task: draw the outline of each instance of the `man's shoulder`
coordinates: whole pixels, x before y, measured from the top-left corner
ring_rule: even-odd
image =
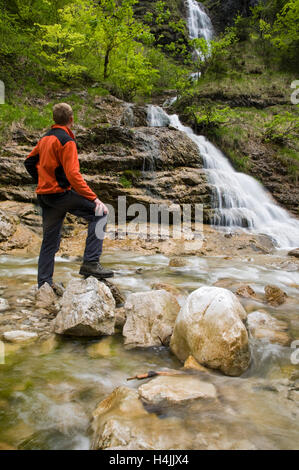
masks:
[[[59,141],[62,146],[66,145],[69,142],[75,142],[75,141],[64,129],[60,128],[51,128],[43,137],[43,138],[53,136],[55,136]]]

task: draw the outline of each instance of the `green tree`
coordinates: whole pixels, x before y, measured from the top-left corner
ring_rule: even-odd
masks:
[[[100,0],[96,8],[97,24],[94,33],[94,43],[97,45],[98,51],[103,51],[104,59],[104,67],[103,76],[106,80],[109,75],[109,67],[111,54],[119,48],[126,44],[140,40],[150,40],[151,36],[148,28],[134,18],[133,5],[138,2],[135,0]]]
[[[212,68],[216,72],[222,70],[222,64],[225,63],[225,59],[231,55],[232,51],[232,46],[237,40],[237,36],[234,28],[233,27],[226,29],[225,33],[217,39],[215,40],[208,41],[203,38],[199,38],[193,39],[190,42],[193,48],[196,52],[196,60],[192,62],[196,73],[203,73]]]
[[[280,13],[278,14],[273,27],[274,35],[272,42],[282,53],[287,55],[289,58],[297,60],[297,67],[298,65],[299,32],[299,0],[292,0],[287,3],[282,9]]]

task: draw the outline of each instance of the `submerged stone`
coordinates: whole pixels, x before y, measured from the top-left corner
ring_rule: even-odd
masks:
[[[248,329],[251,335],[255,338],[269,341],[271,343],[277,343],[286,346],[290,344],[290,338],[287,332],[288,327],[287,323],[276,319],[266,312],[262,311],[256,311],[248,314],[247,321]]]
[[[138,390],[140,396],[147,404],[158,405],[168,404],[169,405],[181,405],[194,400],[200,399],[205,400],[209,399],[212,400],[216,399],[217,393],[213,384],[202,381],[196,377],[180,375],[182,376],[160,376],[141,386]]]
[[[101,449],[106,450],[111,450],[115,449],[124,450],[189,449],[194,447],[194,437],[192,433],[182,428],[180,419],[172,418],[159,419],[155,414],[147,412],[144,407],[137,391],[124,387],[119,387],[112,392],[112,394],[102,401],[94,412],[91,426],[93,433],[91,448],[95,450]]]
[[[279,287],[271,285],[269,285],[265,287],[265,294],[267,302],[273,306],[277,306],[281,305],[285,302],[287,298],[287,294],[283,291]]]
[[[35,341],[38,337],[39,336],[35,333],[21,330],[13,330],[15,331],[10,331],[3,333],[3,339],[6,341],[13,343],[26,343]]]

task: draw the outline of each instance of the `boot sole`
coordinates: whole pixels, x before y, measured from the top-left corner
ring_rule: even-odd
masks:
[[[89,277],[95,277],[97,279],[102,280],[100,279],[105,279],[114,277],[114,273],[107,275],[102,275],[90,273],[80,271],[79,274],[83,276],[86,280]]]

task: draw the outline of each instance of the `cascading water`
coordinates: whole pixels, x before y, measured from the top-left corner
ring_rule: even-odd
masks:
[[[213,28],[212,23],[209,17],[206,13],[200,6],[196,0],[187,0],[188,17],[187,26],[188,24],[189,35],[191,39],[202,38],[208,41],[212,40],[213,32]]]
[[[171,125],[184,132],[196,143],[203,160],[208,179],[213,191],[212,205],[214,210],[212,224],[217,226],[237,228],[243,227],[255,232],[267,234],[282,248],[299,246],[299,221],[290,217],[287,211],[275,204],[271,197],[255,179],[245,174],[236,172],[223,153],[203,136],[197,136],[191,128],[182,125],[177,115],[169,115],[162,109],[156,106],[149,106],[148,115],[148,126],[164,126]],[[187,0],[189,34],[191,39],[202,37],[208,41],[212,40],[213,28],[210,18],[200,6],[196,0]]]
[[[196,0],[187,0],[187,8],[188,14],[187,23],[190,39],[194,39],[203,38],[209,43],[213,36],[213,26],[211,21],[209,17]],[[195,72],[190,75],[190,78],[194,80],[199,79],[201,74],[200,72]],[[195,49],[194,54],[194,58],[203,58],[200,50]]]
[[[204,137],[196,135],[191,128],[184,126],[177,115],[169,115],[160,107],[149,105],[148,110],[148,126],[162,127],[170,125],[187,134],[196,144],[203,159],[204,167],[213,191],[213,197],[214,217],[212,222],[214,225],[235,228],[244,227],[256,233],[268,234],[281,248],[286,248],[299,246],[299,221],[289,215],[287,211],[277,205],[259,182],[248,175],[236,172],[223,153]]]

